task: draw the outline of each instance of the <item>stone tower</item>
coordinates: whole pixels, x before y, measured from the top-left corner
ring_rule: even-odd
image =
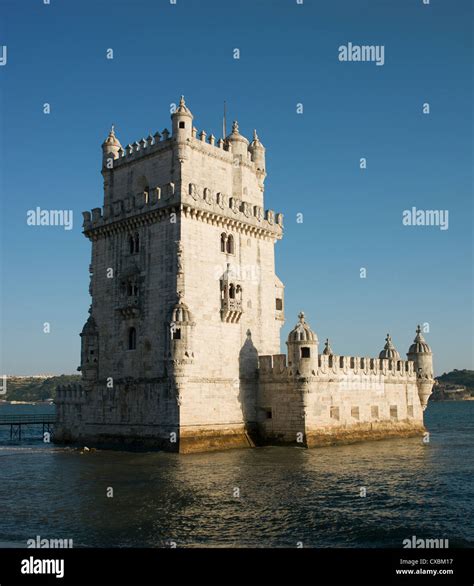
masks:
[[[143,442],[178,451],[251,445],[257,419],[257,380],[258,354],[279,352],[279,335],[284,316],[283,287],[274,270],[274,243],[282,237],[282,215],[264,209],[265,150],[255,131],[251,144],[240,132],[236,121],[229,136],[218,140],[193,126],[193,116],[182,97],[171,118],[172,134],[167,129],[122,148],[113,127],[102,146],[102,173],[104,180],[104,206],[84,213],[84,234],[92,243],[90,316],[82,332],[81,370],[83,375],[80,425],[59,427],[57,437],[104,442]]]
[[[70,441],[99,445],[132,443],[182,452],[201,451],[266,444],[292,444],[309,447],[370,439],[424,434],[423,416],[434,382],[431,350],[418,329],[406,361],[402,360],[389,334],[378,357],[334,354],[327,338],[324,350],[319,354],[318,338],[302,314],[287,339],[288,355],[279,353],[280,331],[284,318],[283,285],[275,274],[274,243],[283,236],[282,215],[264,209],[265,150],[255,131],[251,143],[241,134],[236,121],[229,136],[218,139],[193,127],[193,116],[182,97],[172,114],[172,133],[166,129],[123,147],[112,128],[102,146],[103,206],[84,213],[83,233],[91,241],[90,288],[92,303],[81,336],[81,384],[58,389],[56,399],[58,423],[55,429],[55,442]]]

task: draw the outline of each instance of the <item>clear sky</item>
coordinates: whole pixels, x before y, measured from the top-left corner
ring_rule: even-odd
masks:
[[[285,213],[285,238],[276,245],[277,273],[286,286],[286,317],[282,343],[302,308],[322,343],[329,336],[335,354],[376,356],[388,331],[403,358],[419,323],[428,323],[431,331],[424,335],[434,350],[435,372],[473,367],[472,192],[472,3],[468,0],[432,0],[428,6],[421,0],[305,0],[301,6],[294,0],[177,0],[176,6],[165,0],[52,0],[49,6],[41,0],[0,0],[0,45],[7,45],[7,62],[0,70],[1,144],[2,372],[8,374],[73,373],[80,362],[80,332],[88,315],[90,243],[81,233],[82,211],[102,205],[101,146],[112,122],[123,145],[170,126],[170,105],[184,93],[198,129],[220,136],[223,104],[227,99],[229,120],[238,119],[241,132],[249,138],[255,126],[267,151],[266,207]],[[27,210],[39,208],[74,210],[74,228],[27,226]],[[338,46],[352,45],[384,45],[384,66],[369,62],[340,62]],[[402,225],[404,209],[449,210],[449,228]],[[430,103],[430,115],[421,113],[424,102]],[[43,322],[51,323],[51,333],[43,333]],[[367,158],[367,169],[360,169],[360,157]],[[43,113],[43,104],[50,103],[51,114]],[[360,278],[360,268],[367,269],[366,279]],[[303,114],[297,114],[297,103],[303,104]],[[115,58],[105,59],[111,47]],[[233,59],[236,47],[241,59]]]

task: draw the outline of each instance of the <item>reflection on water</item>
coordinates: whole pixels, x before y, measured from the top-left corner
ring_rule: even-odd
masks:
[[[474,402],[431,404],[427,413],[427,426],[432,432],[427,446],[419,438],[399,439],[309,450],[275,447],[192,455],[98,451],[82,454],[78,451],[32,441],[12,445],[3,431],[0,437],[0,511],[0,542],[15,542],[22,544],[38,535],[51,538],[73,538],[75,546],[164,546],[173,540],[178,546],[212,546],[261,547],[294,546],[299,542],[309,547],[401,547],[402,540],[411,536],[448,539],[451,547],[474,545],[473,482]],[[107,487],[113,487],[114,498],[107,498]],[[367,497],[361,497],[361,487],[366,487]]]

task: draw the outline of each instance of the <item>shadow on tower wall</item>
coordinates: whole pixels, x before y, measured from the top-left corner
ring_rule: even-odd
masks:
[[[258,427],[257,423],[258,409],[258,353],[257,349],[254,345],[251,336],[251,331],[247,329],[247,338],[240,351],[239,356],[239,394],[238,398],[241,405],[245,430],[250,442],[254,444],[258,444]]]

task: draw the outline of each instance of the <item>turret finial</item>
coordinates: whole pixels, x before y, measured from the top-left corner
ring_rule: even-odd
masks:
[[[325,343],[325,347],[323,351],[323,354],[326,355],[333,355],[333,352],[329,342],[329,339],[327,338]]]
[[[238,134],[239,132],[239,128],[238,121],[233,121],[232,128],[232,133]]]
[[[185,102],[184,95],[181,95],[180,99],[179,106],[183,107],[185,106]]]
[[[118,151],[121,147],[120,141],[117,138],[115,134],[115,126],[113,123],[107,136],[102,145],[102,147],[105,153],[109,153]]]
[[[305,323],[305,316],[304,312],[301,311],[298,315],[298,316],[300,323]]]
[[[417,325],[416,333],[419,334],[421,333],[421,329],[420,325]]]

